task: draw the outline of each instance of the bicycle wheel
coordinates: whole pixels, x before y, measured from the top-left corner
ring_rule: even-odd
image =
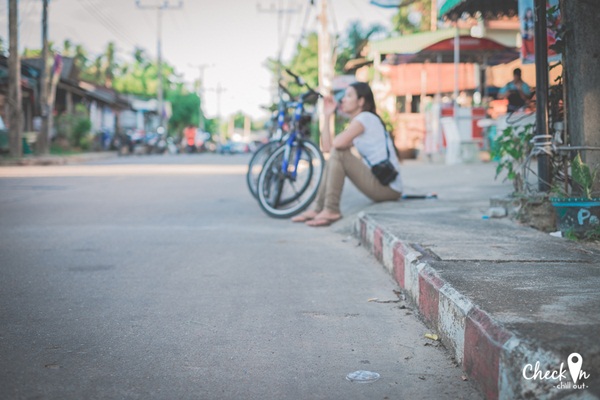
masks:
[[[258,198],[260,206],[269,216],[277,218],[288,218],[301,212],[314,200],[323,175],[324,166],[324,158],[318,147],[309,141],[301,140],[290,148],[286,146],[282,146],[275,150],[265,163],[258,180]],[[289,150],[288,165],[286,170],[282,169],[286,158],[286,150]]]
[[[258,198],[257,192],[258,178],[265,162],[268,158],[281,143],[277,141],[270,141],[257,149],[249,162],[246,178],[247,185],[253,197]]]

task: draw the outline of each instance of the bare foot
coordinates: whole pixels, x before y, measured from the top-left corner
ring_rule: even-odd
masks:
[[[328,226],[342,218],[342,215],[339,213],[335,213],[328,210],[324,210],[319,213],[312,219],[306,222],[307,226],[317,227],[321,227]]]
[[[308,210],[299,215],[292,218],[291,219],[292,222],[306,222],[311,220],[317,216],[317,212],[312,210]]]

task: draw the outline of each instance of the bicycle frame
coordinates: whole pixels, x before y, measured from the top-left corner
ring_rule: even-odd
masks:
[[[301,118],[303,114],[304,108],[304,96],[301,96],[301,100],[294,104],[295,108],[294,117],[294,128],[287,139],[285,144],[286,148],[284,154],[284,158],[282,163],[281,172],[284,174],[288,173],[290,153],[294,143],[299,135],[300,135],[300,131],[299,127]],[[297,176],[297,171],[300,157],[302,149],[301,146],[297,146],[295,159],[293,171],[292,171],[290,176],[294,181]]]

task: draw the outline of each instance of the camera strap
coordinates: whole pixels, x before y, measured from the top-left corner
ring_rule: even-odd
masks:
[[[384,128],[384,135],[386,147],[386,150],[387,156],[385,161],[389,160],[390,156],[388,141],[388,135],[386,130]],[[369,161],[368,158],[359,151],[359,154],[364,158],[366,162],[369,167],[372,167],[372,165]]]

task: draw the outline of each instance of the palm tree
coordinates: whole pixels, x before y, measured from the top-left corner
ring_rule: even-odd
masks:
[[[65,39],[63,43],[63,50],[62,55],[67,57],[72,56],[73,47],[73,43],[68,39]]]
[[[133,55],[135,60],[137,64],[142,65],[147,64],[146,54],[144,49],[140,47],[135,47]]]
[[[109,42],[105,53],[105,57],[106,61],[104,65],[104,82],[105,86],[109,88],[112,87],[113,82],[115,75],[114,71],[118,67],[115,61],[115,46],[114,42]]]
[[[92,68],[93,80],[93,81],[98,84],[102,82],[103,80],[102,59],[103,57],[104,56],[100,55],[95,58]]]
[[[88,61],[87,57],[87,53],[85,49],[82,45],[76,45],[75,50],[74,61],[75,65],[79,71],[84,71],[86,67]]]

